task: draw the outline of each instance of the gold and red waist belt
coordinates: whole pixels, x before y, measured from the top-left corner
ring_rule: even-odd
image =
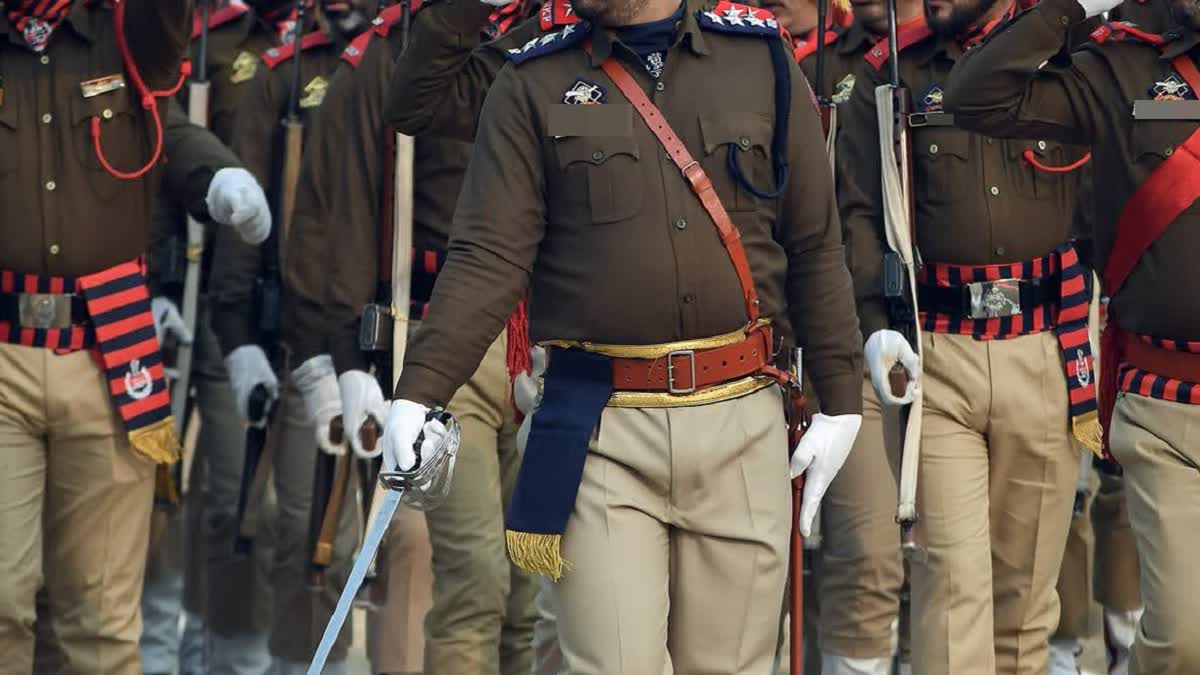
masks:
[[[40,275],[0,270],[0,342],[25,346],[51,349],[60,354],[90,349],[94,351],[106,374],[109,391],[135,450],[155,463],[168,464],[178,460],[180,447],[170,409],[169,393],[150,306],[150,299],[141,261],[130,261],[93,274],[77,277]]]
[[[1158,339],[1150,337],[1125,334],[1124,339],[1123,357],[1119,377],[1118,390],[1161,400],[1200,406],[1200,342]]]
[[[1065,243],[1046,256],[1022,262],[996,265],[958,265],[939,263],[925,263],[918,274],[918,297],[922,329],[929,332],[969,335],[979,340],[1001,340],[1054,330],[1063,354],[1071,415],[1075,436],[1088,448],[1099,454],[1101,444],[1092,349],[1089,338],[1088,323],[1093,284],[1092,274],[1081,264],[1077,251],[1071,243]]]
[[[752,327],[709,338],[653,345],[617,345],[572,341],[548,341],[540,344],[550,349],[552,362],[554,349],[577,349],[608,357],[612,368],[612,394],[607,405],[618,407],[674,407],[707,404],[736,398],[767,387],[787,377],[772,366],[772,331],[765,321]]]

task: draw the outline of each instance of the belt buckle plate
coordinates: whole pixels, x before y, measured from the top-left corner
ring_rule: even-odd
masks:
[[[976,282],[967,284],[969,295],[968,300],[969,304],[967,314],[970,319],[987,319],[1021,315],[1020,289],[1021,281],[1017,279],[1003,279],[994,281]]]
[[[19,320],[21,327],[33,329],[63,329],[71,327],[71,296],[58,294],[21,293],[19,297]]]
[[[696,373],[695,350],[678,350],[667,353],[667,384],[668,392],[673,395],[684,395],[692,393],[696,391]],[[676,387],[674,383],[675,381],[675,358],[686,357],[688,360],[688,366],[690,370],[691,380],[691,387]]]

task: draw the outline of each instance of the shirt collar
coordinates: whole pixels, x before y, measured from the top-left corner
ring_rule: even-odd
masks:
[[[696,54],[701,55],[710,54],[696,16],[697,12],[702,9],[703,0],[684,0],[684,11],[675,41],[672,45],[672,49],[683,43]],[[598,66],[613,53],[613,46],[616,41],[614,30],[605,28],[599,30],[592,26],[590,65],[594,68]]]
[[[59,29],[69,24],[75,33],[90,43],[94,41],[95,21],[96,12],[89,11],[94,2],[82,0],[77,0],[65,19]],[[0,11],[0,35],[8,33],[10,41],[14,44],[21,45],[25,44],[23,37],[13,30],[5,11]]]
[[[1187,28],[1175,27],[1163,33],[1163,37],[1169,42],[1161,49],[1161,57],[1166,60],[1170,60],[1180,55],[1190,51],[1200,43],[1200,33]]]

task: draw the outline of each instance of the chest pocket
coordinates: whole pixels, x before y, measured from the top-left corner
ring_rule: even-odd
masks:
[[[70,120],[74,154],[78,164],[95,173],[89,181],[97,196],[107,199],[120,190],[124,182],[108,174],[100,160],[92,134],[92,119],[99,119],[100,143],[105,158],[116,171],[128,172],[140,168],[149,157],[147,134],[139,122],[142,116],[135,114],[127,82],[126,87],[84,98],[79,84],[71,91]],[[160,110],[165,122],[167,101],[160,101]]]
[[[550,207],[554,218],[573,224],[607,224],[629,219],[640,211],[643,197],[642,178],[638,165],[640,156],[636,140],[631,136],[572,136],[556,138],[554,145],[560,174],[549,182],[560,187],[550,190]]]
[[[963,189],[965,180],[970,180],[969,167],[971,137],[967,132],[947,126],[931,126],[918,129],[912,135],[913,169],[917,195],[920,200],[932,204],[948,204],[968,196],[974,196],[970,189]]]
[[[1131,150],[1138,166],[1145,171],[1151,172],[1174,154],[1198,128],[1198,123],[1193,120],[1151,120],[1151,121],[1134,121],[1130,138]],[[1200,199],[1187,209],[1188,213],[1200,212]]]
[[[732,212],[753,211],[763,200],[755,196],[736,180],[729,165],[729,148],[733,147],[742,175],[757,189],[764,192],[776,189],[770,154],[772,135],[772,118],[762,113],[733,113],[720,115],[699,115],[699,121],[704,147],[704,157],[698,159],[713,184],[727,211]]]
[[[1046,140],[1010,140],[1004,142],[1008,160],[1007,166],[1012,173],[1011,184],[1018,195],[1028,198],[1045,199],[1061,195],[1075,186],[1078,180],[1079,171],[1084,165],[1079,163],[1086,154],[1086,149]]]

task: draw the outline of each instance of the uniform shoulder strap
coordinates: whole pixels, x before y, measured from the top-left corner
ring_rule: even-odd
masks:
[[[210,31],[225,25],[249,13],[250,9],[240,0],[233,0],[224,6],[210,12],[208,26]],[[196,40],[201,37],[203,30],[203,23],[202,12],[197,10],[194,15],[192,39]]]
[[[898,47],[897,52],[901,52],[905,49],[930,37],[933,33],[923,17],[897,27],[897,37]],[[888,39],[884,38],[868,51],[863,59],[877,72],[881,70],[891,54],[891,46]]]
[[[1127,22],[1112,22],[1102,25],[1090,34],[1094,43],[1101,44],[1110,41],[1129,41],[1138,42],[1160,48],[1168,42],[1163,36],[1140,29],[1135,24]]]
[[[774,37],[787,36],[786,32],[773,15],[768,10],[725,0],[721,0],[710,10],[702,10],[697,13],[698,22],[701,29],[716,32]]]
[[[811,56],[816,53],[819,42],[814,31],[807,39],[798,41],[793,50],[797,63],[800,63]],[[838,30],[827,30],[825,34],[825,45],[828,46],[836,43],[844,31]]]
[[[579,23],[580,19],[574,12],[570,0],[544,0],[539,11],[539,23],[543,31],[548,32],[558,27]]]
[[[590,33],[591,27],[588,23],[565,25],[560,30],[540,36],[535,36],[521,46],[507,50],[506,57],[509,61],[517,65],[536,58],[564,50],[582,43],[586,36]]]
[[[294,55],[294,43],[290,42],[285,45],[269,49],[261,55],[263,61],[271,71],[286,62]],[[301,51],[332,44],[332,40],[322,31],[317,30],[309,33],[301,38],[300,45]]]
[[[369,44],[376,35],[375,31],[367,30],[355,37],[345,48],[340,55],[339,58],[348,64],[353,68],[357,68],[360,64]]]

